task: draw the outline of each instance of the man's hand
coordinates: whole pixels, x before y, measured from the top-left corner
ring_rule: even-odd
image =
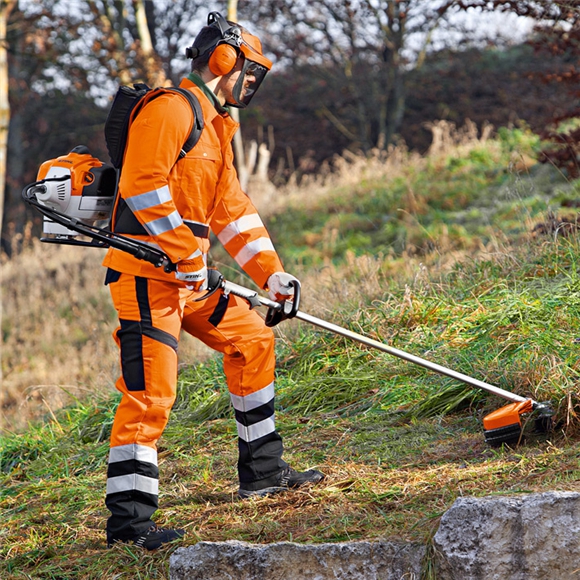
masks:
[[[268,279],[266,287],[267,287],[269,296],[271,300],[282,301],[287,299],[294,294],[294,290],[292,282],[299,282],[297,278],[285,272],[278,272],[271,275]]]
[[[207,269],[201,257],[190,260],[183,260],[177,263],[175,274],[176,279],[184,282],[187,289],[199,292],[207,289]]]

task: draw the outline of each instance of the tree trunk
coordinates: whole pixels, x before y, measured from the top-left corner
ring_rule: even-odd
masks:
[[[10,115],[8,62],[6,44],[7,32],[7,23],[9,15],[18,0],[0,1],[0,106],[0,236],[2,232],[3,213],[5,198],[7,146]]]
[[[151,31],[154,27],[154,23],[148,21],[153,16],[155,12],[146,9],[146,4],[151,2],[151,0],[134,0],[134,8],[138,34],[141,44],[141,49],[143,54],[147,77],[147,81],[152,87],[165,86],[167,82],[166,76],[162,66],[156,54],[152,38]]]
[[[388,98],[386,110],[385,129],[384,139],[385,147],[392,143],[394,137],[400,127],[404,112],[405,100],[403,79],[400,70],[397,68],[392,71],[391,83]]]
[[[249,174],[247,170],[242,135],[241,126],[234,135],[233,146],[239,180],[243,190],[246,191],[247,189],[249,178]],[[227,19],[234,22],[237,22],[237,0],[228,0],[227,5]],[[230,113],[233,119],[239,123],[239,110],[235,108],[232,108]]]

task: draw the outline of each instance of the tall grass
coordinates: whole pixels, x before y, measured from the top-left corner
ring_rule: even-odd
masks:
[[[118,321],[108,291],[104,284],[104,269],[101,265],[105,250],[45,244],[35,240],[11,259],[2,256],[1,266],[2,286],[2,388],[0,392],[0,429],[21,430],[30,422],[46,416],[78,398],[112,392],[118,373],[118,350],[111,337]],[[202,359],[207,355],[208,349],[186,338],[181,349],[185,356]]]
[[[443,147],[422,159],[397,149],[386,162],[381,157],[344,159],[341,172],[280,193],[275,202],[266,200],[265,214],[288,269],[303,281],[303,311],[521,395],[553,402],[557,429],[544,438],[528,433],[529,446],[494,450],[486,447],[481,434],[481,416],[504,402],[495,397],[399,359],[293,319],[277,326],[277,419],[286,444],[285,458],[298,467],[318,466],[328,475],[324,483],[312,490],[253,502],[235,502],[235,429],[220,358],[185,337],[180,349],[178,400],[159,446],[162,512],[155,517],[161,525],[186,527],[186,545],[202,540],[225,540],[318,542],[391,537],[428,542],[440,516],[458,496],[552,489],[578,490],[579,404],[580,281],[578,275],[579,238],[572,207],[580,194],[580,187],[548,168],[533,164],[534,139],[523,130],[503,131],[493,140],[446,136]],[[2,264],[3,292],[2,348],[4,433],[0,438],[0,578],[167,578],[170,548],[148,555],[129,545],[104,551],[104,483],[108,436],[119,396],[113,389],[118,358],[110,336],[117,322],[102,280],[101,252],[35,244]],[[230,280],[252,286],[218,248],[211,257]]]
[[[470,132],[447,133],[439,142],[448,144],[422,159],[401,149],[393,149],[388,157],[344,157],[336,173],[279,192],[275,200],[258,200],[287,268],[299,275],[304,282],[303,307],[310,313],[341,322],[341,316],[362,320],[356,329],[375,333],[388,339],[403,340],[411,348],[416,335],[409,336],[405,330],[423,308],[426,329],[446,302],[458,302],[458,309],[449,311],[443,338],[456,349],[459,327],[478,292],[488,293],[487,284],[504,285],[503,303],[512,302],[512,314],[486,309],[472,328],[505,324],[518,315],[533,320],[542,308],[542,295],[553,291],[552,284],[563,284],[561,276],[573,277],[573,263],[563,264],[573,258],[575,239],[573,230],[557,231],[559,204],[575,195],[575,187],[544,167],[533,165],[531,156],[538,144],[532,134],[519,130],[500,130],[498,139],[476,138]],[[103,285],[102,251],[34,243],[12,259],[2,259],[2,417],[4,425],[16,430],[83,395],[111,393],[118,371],[117,350],[110,336],[117,323],[107,290]],[[181,348],[182,364],[208,361],[210,351],[185,335]],[[216,245],[212,258],[229,279],[251,285],[237,270],[228,256]],[[551,228],[547,233],[533,233],[537,224],[545,224],[549,213]],[[510,289],[503,278],[512,274],[515,285],[521,275],[521,289]],[[399,313],[386,317],[384,305],[391,305]],[[535,294],[536,308],[521,304]],[[289,329],[289,336],[280,341],[295,341],[296,331]],[[495,333],[488,329],[489,342],[497,340]],[[497,295],[494,289],[482,302],[489,301]],[[535,267],[538,275],[526,282]],[[530,251],[516,257],[526,247]]]

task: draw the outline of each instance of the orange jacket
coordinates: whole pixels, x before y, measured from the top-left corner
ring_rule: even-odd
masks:
[[[190,105],[182,95],[168,92],[147,103],[141,110],[130,127],[119,186],[119,194],[150,235],[130,236],[162,249],[173,263],[179,263],[180,271],[198,271],[205,262],[210,243],[208,238],[196,237],[186,222],[209,226],[236,262],[254,281],[260,288],[264,288],[270,274],[284,270],[267,231],[250,199],[241,189],[234,165],[231,142],[238,125],[229,115],[221,115],[201,89],[186,77],[180,86],[190,90],[198,97],[204,116],[204,129],[196,146],[183,158],[176,162],[180,151],[193,126],[193,115]],[[104,266],[132,275],[177,282],[173,273],[168,273],[123,251],[110,248],[103,262]]]

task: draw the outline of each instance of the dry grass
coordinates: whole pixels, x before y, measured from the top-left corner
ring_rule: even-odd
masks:
[[[111,337],[116,325],[116,316],[104,280],[104,270],[101,266],[104,250],[41,243],[32,239],[29,227],[24,236],[16,236],[14,243],[15,254],[11,259],[1,255],[2,305],[2,389],[0,393],[0,429],[20,430],[30,422],[69,404],[72,398],[112,390],[118,373],[117,349]],[[389,179],[402,173],[402,168],[410,163],[422,163],[421,159],[400,148],[392,148],[388,156],[376,154],[367,158],[350,154],[336,160],[334,170],[317,176],[304,178],[299,186],[293,180],[285,187],[274,192],[269,188],[256,187],[252,197],[265,218],[289,204],[313,203],[332,195],[334,187],[351,187],[361,180],[389,175]],[[350,257],[346,272],[351,278],[360,272],[364,274],[364,288],[357,282],[346,286],[335,283],[342,278],[342,273],[331,267],[322,272],[298,272],[305,280],[305,294],[315,297],[305,303],[312,313],[322,315],[337,304],[366,291],[376,292],[376,275],[383,262],[368,258]],[[190,363],[205,359],[211,351],[184,333],[180,350],[181,360]],[[244,283],[250,287],[252,282],[246,279]]]
[[[308,543],[381,538],[429,542],[443,512],[461,495],[511,494],[547,490],[580,491],[578,430],[570,427],[578,418],[577,361],[570,338],[578,335],[580,287],[576,274],[579,238],[542,237],[512,249],[507,235],[497,234],[487,244],[459,249],[442,237],[432,252],[395,255],[344,255],[339,267],[330,260],[318,268],[291,267],[303,282],[303,310],[395,345],[493,383],[512,381],[515,388],[527,392],[539,386],[565,408],[558,410],[557,430],[547,436],[533,434],[528,424],[524,446],[491,449],[483,441],[481,420],[497,399],[449,415],[417,419],[409,410],[412,403],[441,390],[442,378],[387,356],[383,357],[322,334],[308,333],[295,320],[276,327],[280,343],[277,423],[285,442],[285,459],[298,468],[319,467],[328,477],[312,489],[244,503],[236,499],[236,428],[228,407],[201,422],[190,418],[187,397],[207,382],[212,395],[221,377],[213,364],[204,364],[206,376],[182,368],[180,398],[160,442],[160,512],[154,517],[160,525],[186,527],[185,544],[233,539],[264,543],[287,540]],[[111,397],[54,413],[56,418],[14,437],[5,437],[3,457],[6,473],[0,474],[0,508],[4,516],[0,531],[0,577],[12,580],[28,577],[78,580],[100,578],[168,578],[168,562],[173,546],[149,555],[127,545],[104,551],[104,523],[108,514],[103,503],[107,450],[106,435],[116,403]],[[21,403],[30,384],[66,384],[96,392],[111,389],[117,372],[116,354],[111,337],[116,320],[103,282],[99,251],[35,245],[1,267],[4,280],[3,367],[21,416],[30,410]],[[355,159],[345,165],[342,184],[348,189],[361,178],[386,181],[394,175],[405,177],[405,153],[398,163]],[[277,203],[315,204],[331,196],[334,188],[323,180],[287,191]],[[420,192],[410,190],[404,202],[410,221],[428,210]],[[193,344],[181,351],[183,367],[206,355]],[[442,151],[408,169],[444,162]],[[90,337],[66,343],[75,332],[91,328]],[[44,401],[28,398],[43,413]],[[37,365],[24,364],[32,351]],[[232,280],[250,286],[243,276]],[[42,275],[43,285],[31,286]]]
[[[35,243],[15,258],[2,262],[2,332],[3,338],[2,361],[3,387],[1,397],[3,420],[12,427],[21,427],[24,421],[46,413],[48,407],[57,409],[73,396],[78,396],[83,388],[89,390],[112,384],[112,370],[115,358],[110,338],[112,310],[103,281],[103,272],[99,267],[102,251]]]
[[[297,184],[297,178],[291,178],[285,186],[274,189],[257,183],[252,190],[248,193],[264,218],[277,213],[288,207],[299,206],[307,209],[319,205],[321,201],[331,198],[336,192],[337,188],[346,189],[357,186],[362,181],[381,179],[393,179],[404,174],[405,169],[412,165],[419,169],[427,162],[427,158],[414,153],[409,153],[404,146],[390,147],[387,152],[373,151],[367,156],[359,155],[346,151],[334,160],[332,168],[326,167],[319,174],[302,176]],[[433,157],[438,157],[449,152],[438,151]]]
[[[199,541],[222,541],[234,539],[258,543],[290,541],[305,543],[335,542],[362,539],[400,539],[428,544],[442,515],[460,495],[478,496],[552,490],[579,491],[578,445],[562,439],[532,441],[525,448],[493,450],[484,445],[477,416],[467,414],[413,424],[394,425],[387,416],[362,415],[348,419],[313,418],[309,424],[297,423],[295,417],[281,413],[278,424],[287,441],[286,457],[293,465],[318,467],[326,473],[326,479],[315,487],[278,496],[242,502],[235,497],[235,427],[232,419],[221,419],[197,425],[170,424],[160,443],[160,511],[155,518],[160,525],[185,527],[187,534],[181,545],[192,545]],[[106,450],[106,444],[89,444],[72,450],[64,437],[51,451],[7,476],[0,504],[3,511],[0,575],[7,580],[16,580],[23,577],[68,579],[135,578],[136,569],[142,578],[168,579],[168,559],[175,546],[149,554],[127,545],[104,551],[104,523],[107,513],[102,503]]]
[[[29,231],[21,244],[25,247],[9,260],[2,256],[1,266],[2,288],[2,391],[0,395],[0,428],[21,429],[30,421],[63,406],[73,397],[112,391],[118,372],[117,349],[111,337],[116,325],[116,316],[106,288],[103,284],[102,250],[43,244],[31,241]],[[306,312],[327,319],[344,307],[356,311],[377,299],[384,300],[385,281],[394,278],[408,281],[407,290],[388,299],[397,303],[401,318],[409,314],[413,307],[412,289],[436,284],[454,264],[466,257],[487,257],[495,261],[510,260],[510,247],[507,238],[495,235],[487,245],[456,250],[443,228],[433,251],[419,256],[410,249],[398,257],[346,254],[343,265],[337,266],[329,259],[321,269],[301,269],[299,265],[292,265],[292,271],[303,280],[303,307]],[[440,123],[433,126],[434,146],[429,156],[420,158],[401,147],[391,149],[387,154],[376,152],[367,157],[347,153],[334,162],[333,170],[302,179],[299,185],[293,182],[271,194],[250,193],[266,218],[291,206],[320,208],[323,200],[329,201],[336,192],[353,190],[363,182],[389,182],[419,172],[428,165],[443,165],[451,154],[459,157],[484,144],[493,155],[498,155],[499,144],[487,140],[487,132],[478,137],[471,125],[458,129],[448,124]],[[185,334],[180,350],[182,364],[205,359],[211,352]],[[421,193],[410,188],[403,206],[410,224],[428,210]],[[330,253],[336,241],[336,232],[331,223],[323,234]],[[280,339],[290,341],[296,332],[291,327],[279,329]],[[251,282],[243,277],[233,280],[251,286]],[[234,276],[230,270],[225,270],[226,277]]]
[[[29,422],[53,412],[71,402],[71,398],[111,391],[118,374],[118,350],[111,336],[116,324],[116,315],[107,289],[104,285],[104,269],[101,265],[105,250],[40,243],[36,240],[11,260],[4,259],[1,264],[2,294],[2,389],[0,393],[0,427],[10,430],[20,430]],[[199,360],[208,355],[207,349],[192,339],[185,338],[181,350],[188,360]]]
[[[287,207],[299,206],[307,208],[316,207],[323,201],[335,195],[337,188],[343,189],[354,188],[362,182],[381,180],[392,181],[399,177],[404,177],[411,166],[414,171],[421,171],[428,163],[443,164],[450,154],[462,156],[484,144],[493,148],[499,146],[489,140],[493,127],[487,124],[483,127],[482,133],[478,134],[476,125],[468,119],[462,128],[446,121],[437,121],[430,124],[427,128],[431,130],[433,137],[432,145],[426,155],[422,156],[414,152],[409,152],[404,144],[391,145],[386,152],[374,148],[368,155],[358,154],[345,150],[341,156],[336,156],[331,163],[325,164],[317,174],[300,176],[293,174],[285,186],[274,188],[272,184],[256,182],[249,185],[248,193],[264,217],[280,212]],[[522,157],[518,156],[514,158],[514,165],[519,171],[527,168]],[[410,190],[410,204],[409,213],[414,213],[413,201],[421,200]],[[525,158],[530,163],[534,162],[530,157]]]

